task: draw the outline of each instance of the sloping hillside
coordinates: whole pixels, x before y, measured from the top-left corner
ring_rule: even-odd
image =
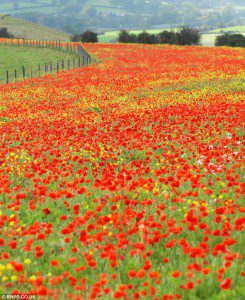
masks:
[[[8,28],[8,31],[16,37],[21,38],[39,39],[60,40],[65,41],[69,41],[69,36],[67,33],[51,28],[38,24],[29,22],[21,19],[14,18],[10,16],[6,15],[0,15],[0,27],[4,27]]]

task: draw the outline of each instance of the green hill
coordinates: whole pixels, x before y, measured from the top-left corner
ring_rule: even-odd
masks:
[[[0,27],[4,27],[8,28],[8,31],[16,37],[20,38],[39,39],[57,40],[68,41],[70,40],[69,36],[67,33],[51,28],[38,24],[29,22],[21,19],[14,18],[10,16],[6,15],[0,15]]]

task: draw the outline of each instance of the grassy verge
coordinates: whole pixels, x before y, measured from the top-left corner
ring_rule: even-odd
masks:
[[[32,48],[21,46],[20,47],[14,46],[4,45],[0,45],[0,81],[6,82],[6,70],[10,70],[9,71],[10,80],[12,81],[14,77],[14,70],[16,67],[17,73],[17,78],[21,78],[22,66],[25,66],[27,73],[27,78],[29,73],[30,67],[33,67],[34,76],[38,75],[37,74],[37,67],[39,63],[41,65],[42,75],[44,69],[43,67],[45,63],[49,63],[52,62],[55,66],[58,61],[61,62],[62,58],[67,64],[69,58],[71,62],[74,57],[77,57],[77,55],[65,52],[66,51],[58,51],[53,49],[47,48]]]

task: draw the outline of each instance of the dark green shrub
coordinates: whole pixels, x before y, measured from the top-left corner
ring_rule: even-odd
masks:
[[[138,38],[137,39],[138,43],[149,44],[157,44],[158,42],[157,36],[155,34],[151,34],[145,31],[142,31],[144,32],[138,34]]]
[[[224,34],[217,36],[215,42],[215,46],[222,46],[239,47],[245,47],[245,38],[243,34],[236,34],[228,33],[224,33]]]
[[[177,33],[177,44],[182,45],[199,45],[200,43],[201,36],[199,30],[190,27],[186,25],[183,25]]]
[[[158,42],[161,44],[176,44],[177,42],[177,34],[175,32],[171,31],[168,31],[167,30],[160,32],[158,35]]]
[[[13,38],[13,34],[12,36],[8,31],[7,28],[3,27],[1,28],[0,29],[0,38]]]
[[[133,34],[131,34],[127,31],[125,30],[121,30],[119,34],[119,38],[118,39],[119,43],[136,43],[137,41],[137,35]]]
[[[72,41],[75,42],[93,43],[97,43],[98,41],[98,34],[95,32],[88,30],[80,34],[76,34],[72,37]]]

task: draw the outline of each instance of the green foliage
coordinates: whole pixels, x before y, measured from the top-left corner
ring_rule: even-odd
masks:
[[[78,42],[81,41],[79,42],[90,43],[97,43],[98,41],[98,34],[95,32],[88,30],[86,30],[86,31],[80,34],[76,34],[72,37],[72,41],[74,42]]]
[[[158,37],[157,35],[148,33],[149,32],[144,31],[143,32],[139,34],[137,39],[138,43],[149,44],[157,44],[159,42]]]
[[[184,26],[182,26],[181,29],[177,32],[176,36],[177,40],[177,44],[182,45],[199,45],[201,37],[199,30],[190,27],[186,25]]]
[[[14,36],[9,33],[7,28],[6,27],[2,27],[1,29],[0,27],[0,38],[14,38],[12,37]]]
[[[119,42],[124,43],[132,43],[155,44],[166,44],[189,45],[198,45],[200,42],[201,36],[198,30],[197,30],[186,25],[181,27],[179,31],[175,32],[173,31],[169,31],[165,30],[157,34],[150,33],[146,31],[144,31],[138,34],[139,35],[132,34],[125,30],[122,30],[119,34]]]
[[[158,35],[159,43],[162,44],[175,44],[176,42],[176,33],[173,31],[169,31],[165,30],[161,32]]]
[[[218,46],[222,46],[239,47],[245,47],[245,38],[243,34],[236,34],[228,33],[224,33],[224,34],[217,36],[215,41],[215,45]]]
[[[129,33],[129,32],[125,30],[121,30],[119,34],[119,35],[118,39],[119,43],[136,43],[137,41],[137,35],[132,33]]]

